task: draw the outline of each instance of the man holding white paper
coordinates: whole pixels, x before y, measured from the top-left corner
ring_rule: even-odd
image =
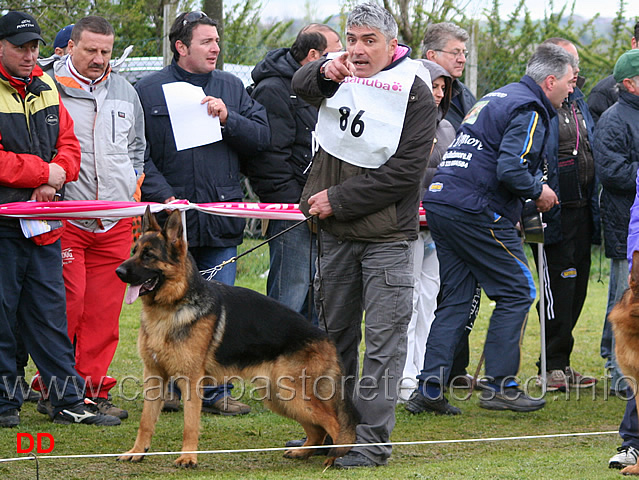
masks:
[[[213,143],[222,140],[221,126],[219,117],[209,115],[207,106],[200,102],[206,95],[201,87],[193,85],[187,82],[174,82],[162,85],[170,119],[177,150],[179,151]]]
[[[241,201],[243,194],[240,183],[240,156],[249,160],[259,151],[269,147],[270,133],[265,109],[248,95],[240,79],[231,74],[214,69],[220,49],[216,22],[201,12],[181,13],[172,25],[169,36],[174,59],[170,66],[139,81],[136,86],[145,114],[146,137],[148,146],[145,158],[145,179],[142,186],[143,201],[168,202],[177,199],[186,199],[194,203],[227,202]],[[210,215],[190,210],[187,214],[187,235],[190,249],[200,270],[212,268],[236,255],[237,245],[241,244],[245,219]],[[198,108],[205,109],[207,115],[219,118],[221,141],[202,140],[201,127],[180,134],[180,129]],[[229,399],[223,386],[220,391],[212,395],[207,391],[203,406],[204,411],[228,415],[247,413],[250,407]],[[183,82],[202,89],[204,94],[200,99],[180,100],[187,90],[169,84]],[[216,274],[215,280],[232,285],[235,279],[235,262],[226,266]],[[174,111],[176,105],[182,108],[188,107],[187,113]]]

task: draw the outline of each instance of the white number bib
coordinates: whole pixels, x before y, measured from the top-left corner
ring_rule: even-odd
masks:
[[[419,74],[430,88],[430,74],[420,63],[407,58],[390,70],[381,72],[369,78],[347,77],[341,85],[334,96],[325,100],[320,107],[316,129],[318,143],[328,154],[354,165],[367,168],[377,168],[384,164],[397,150],[402,131],[410,91],[419,68]]]

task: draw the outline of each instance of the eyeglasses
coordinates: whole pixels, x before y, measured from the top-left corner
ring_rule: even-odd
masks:
[[[457,60],[458,59],[462,57],[468,58],[469,56],[469,51],[467,50],[457,50],[457,49],[452,51],[438,50],[434,50],[436,51],[449,54],[454,56]]]
[[[202,18],[207,17],[207,16],[204,12],[196,11],[195,12],[191,12],[185,15],[184,19],[183,20],[182,25],[185,26],[190,23],[196,22]]]

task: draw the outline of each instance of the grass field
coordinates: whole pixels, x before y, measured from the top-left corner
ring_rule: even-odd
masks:
[[[354,471],[324,470],[321,456],[305,461],[284,460],[280,451],[199,455],[199,469],[177,470],[172,463],[177,455],[147,457],[141,464],[118,463],[112,457],[83,459],[39,459],[39,478],[52,480],[155,479],[288,479],[311,478],[388,479],[596,479],[619,478],[619,471],[607,469],[607,461],[621,442],[616,434],[607,435],[408,445],[396,446],[388,466]],[[496,412],[479,409],[476,394],[467,400],[452,400],[464,413],[459,417],[440,417],[427,414],[412,416],[398,405],[396,426],[391,439],[396,442],[437,441],[592,432],[616,431],[625,406],[624,400],[608,397],[602,360],[599,356],[599,343],[607,296],[608,261],[604,258],[600,264],[599,249],[594,252],[589,295],[575,333],[576,343],[571,362],[576,369],[601,379],[595,389],[577,394],[549,393],[545,409],[531,413]],[[133,446],[143,403],[139,397],[142,366],[135,347],[140,304],[124,307],[121,319],[121,339],[111,372],[125,387],[114,394],[114,402],[129,411],[130,417],[120,427],[65,426],[55,425],[36,412],[34,404],[24,404],[21,414],[22,422],[18,428],[0,430],[0,458],[16,458],[16,433],[50,432],[55,438],[55,447],[51,455],[105,454],[123,452]],[[285,441],[303,436],[301,428],[294,422],[271,413],[255,400],[247,399],[253,409],[250,414],[232,419],[203,414],[199,449],[204,450],[282,447]],[[151,452],[177,451],[181,448],[182,412],[175,414],[163,413],[158,423]],[[263,291],[268,260],[267,248],[263,248],[240,260],[238,266],[238,284]],[[534,308],[530,316],[523,344],[520,378],[532,378],[536,373],[535,362],[539,354],[539,324]],[[491,306],[488,298],[483,298],[479,318],[471,337],[471,367],[473,371],[480,356]],[[36,461],[0,463],[0,479],[36,479]]]

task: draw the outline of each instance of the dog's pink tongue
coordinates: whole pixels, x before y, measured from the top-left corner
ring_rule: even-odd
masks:
[[[138,298],[141,287],[141,285],[136,286],[130,285],[129,284],[127,291],[125,300],[127,304],[131,304]]]

